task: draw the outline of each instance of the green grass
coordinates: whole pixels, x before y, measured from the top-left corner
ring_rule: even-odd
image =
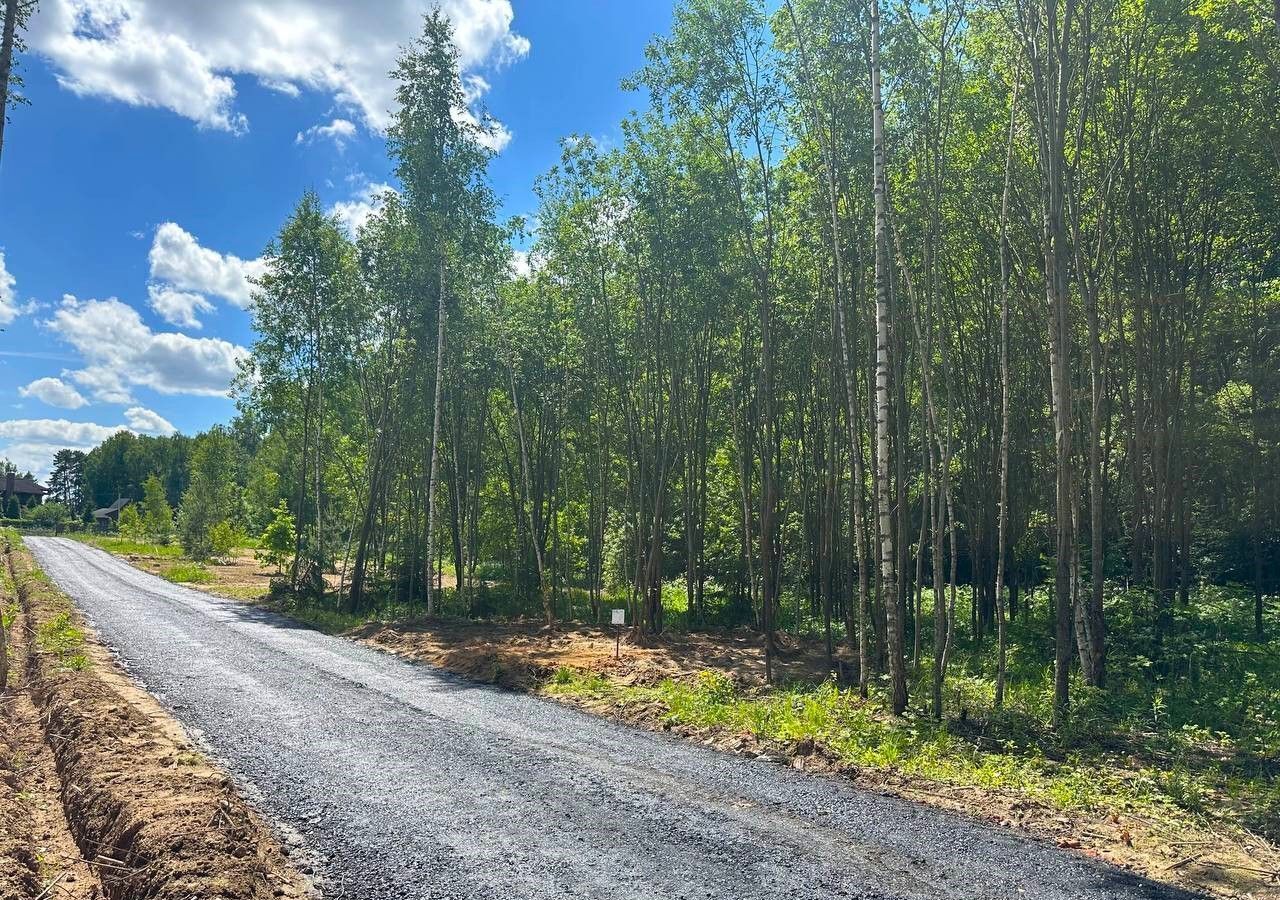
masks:
[[[69,613],[61,612],[48,621],[40,625],[37,631],[37,645],[42,651],[55,655],[62,668],[80,671],[88,667],[88,658],[83,652],[85,641],[85,633],[75,626]]]
[[[177,559],[183,556],[182,547],[178,544],[159,544],[135,541],[118,535],[85,533],[69,535],[69,536],[114,554],[156,557]]]
[[[192,562],[179,562],[163,569],[160,573],[162,577],[170,582],[184,584],[189,583],[206,584],[215,580],[213,575],[203,564]]]

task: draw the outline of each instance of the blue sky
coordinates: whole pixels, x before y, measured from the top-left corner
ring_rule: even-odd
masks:
[[[327,206],[354,223],[367,210],[370,193],[391,180],[382,134],[393,88],[387,76],[397,47],[412,36],[430,0],[293,0],[225,0],[221,5],[161,0],[42,0],[22,63],[30,105],[11,113],[0,171],[0,454],[42,475],[59,446],[90,447],[121,426],[143,433],[195,432],[229,418],[235,410],[223,392],[236,359],[251,341],[247,283],[264,248],[305,189],[315,189]],[[505,217],[534,212],[533,180],[559,159],[559,139],[573,132],[615,139],[618,123],[641,99],[620,90],[619,80],[639,67],[647,40],[670,27],[671,4],[655,0],[447,0],[442,5],[454,21],[467,81],[507,134],[490,171]]]

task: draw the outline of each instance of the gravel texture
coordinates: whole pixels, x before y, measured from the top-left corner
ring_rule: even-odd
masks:
[[[861,791],[844,782],[707,750],[664,735],[632,730],[554,703],[482,685],[312,630],[263,610],[167,583],[87,545],[59,538],[28,538],[27,544],[45,571],[79,606],[133,674],[175,714],[273,819],[301,835],[328,896],[350,898],[705,898],[741,900],[748,898],[1185,898],[1191,895],[953,814]]]

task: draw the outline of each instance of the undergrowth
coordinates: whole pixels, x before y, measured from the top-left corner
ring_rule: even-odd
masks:
[[[163,578],[174,583],[193,583],[206,584],[214,581],[214,576],[204,565],[194,562],[181,562],[166,567],[160,573]]]

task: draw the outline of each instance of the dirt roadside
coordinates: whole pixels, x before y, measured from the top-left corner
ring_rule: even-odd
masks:
[[[286,847],[238,794],[229,779],[196,749],[179,724],[148,694],[136,686],[86,628],[74,606],[43,577],[24,548],[5,544],[6,579],[21,602],[11,638],[14,682],[5,696],[0,736],[0,865],[0,900],[47,898],[215,898],[249,900],[314,896],[315,891],[290,863]]]
[[[1088,814],[1062,810],[1011,792],[938,782],[885,768],[857,767],[844,762],[832,748],[810,738],[786,741],[765,740],[750,732],[720,727],[701,728],[673,722],[668,708],[659,701],[627,702],[547,691],[549,678],[561,667],[623,685],[653,685],[665,679],[691,679],[709,668],[727,673],[749,688],[763,683],[763,650],[748,632],[659,636],[644,643],[633,643],[630,630],[622,634],[620,658],[615,658],[615,634],[607,629],[566,625],[549,632],[538,623],[476,623],[445,621],[371,622],[344,635],[375,648],[514,690],[530,692],[633,726],[672,734],[724,752],[764,759],[817,775],[850,779],[866,790],[960,812],[1001,827],[1015,829],[1062,848],[1092,856],[1153,879],[1217,897],[1280,900],[1280,884],[1272,873],[1280,871],[1280,850],[1253,835],[1230,836],[1206,829],[1188,830],[1184,822],[1158,821],[1131,810],[1117,809]],[[822,677],[829,672],[821,647],[787,647],[782,663],[785,678]]]

